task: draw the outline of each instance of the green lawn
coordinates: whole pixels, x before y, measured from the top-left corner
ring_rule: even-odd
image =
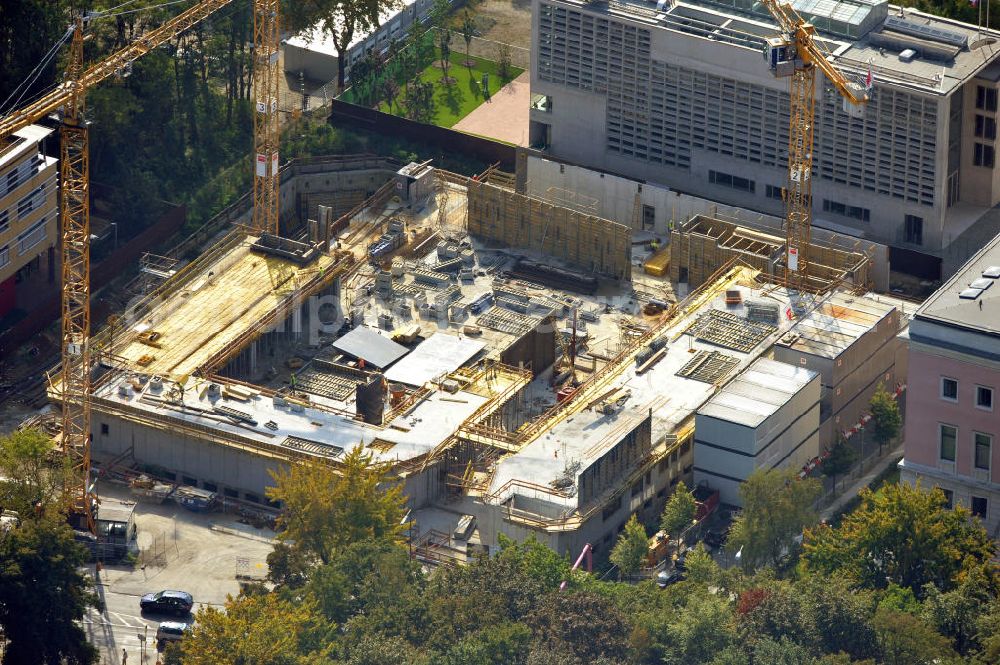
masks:
[[[449,77],[456,80],[451,84],[446,86],[441,81],[444,75],[438,59],[419,74],[422,81],[434,83],[435,110],[433,120],[434,124],[443,127],[451,127],[483,103],[481,84],[483,73],[489,73],[489,87],[491,96],[497,94],[503,83],[496,71],[496,63],[476,57],[467,58],[464,52],[457,48],[451,52],[450,60]],[[379,110],[397,115],[404,115],[401,106],[404,95],[401,92],[391,110],[385,102],[380,103]],[[516,78],[524,70],[511,66],[511,79]],[[464,64],[467,59],[475,63],[470,69]]]

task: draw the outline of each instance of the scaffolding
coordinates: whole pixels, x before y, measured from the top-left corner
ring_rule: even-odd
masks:
[[[618,280],[631,279],[631,229],[624,225],[537,198],[526,196],[510,189],[477,179],[466,179],[464,184],[467,188],[468,232],[475,236],[500,243],[506,246],[538,252],[599,275]]]
[[[692,287],[700,286],[720,266],[735,258],[762,272],[767,280],[784,283],[784,271],[785,241],[783,237],[748,227],[735,222],[697,214],[671,231],[669,270],[671,281],[686,282]],[[846,249],[812,240],[809,251],[809,274],[799,288],[813,293],[827,293],[838,284],[849,283],[864,291],[869,283],[870,259],[855,245],[853,249]]]

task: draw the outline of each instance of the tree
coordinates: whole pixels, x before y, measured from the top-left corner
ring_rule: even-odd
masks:
[[[497,72],[502,82],[508,81],[510,77],[512,64],[512,58],[511,47],[508,43],[498,42],[496,46],[496,54]]]
[[[697,509],[696,500],[683,481],[680,481],[665,505],[661,518],[660,527],[669,536],[678,540],[685,529],[691,525],[696,514]]]
[[[434,114],[434,89],[432,83],[415,78],[407,86],[404,97],[405,116],[412,120],[428,123],[432,122]]]
[[[465,10],[461,26],[461,30],[466,46],[466,67],[471,70],[472,63],[470,53],[472,40],[475,35],[475,23],[468,11],[469,10]]]
[[[861,492],[861,505],[844,519],[838,528],[821,525],[806,532],[804,542],[804,562],[806,569],[821,574],[843,571],[866,588],[884,588],[890,582],[906,587],[919,596],[925,592],[924,586],[930,582],[943,591],[954,589],[958,575],[991,560],[995,546],[982,526],[970,520],[969,511],[963,507],[948,508],[943,493],[936,488],[929,492],[906,484],[885,485],[876,493],[866,489]]]
[[[527,660],[531,638],[531,630],[523,623],[503,623],[488,626],[459,640],[440,657],[431,661],[432,665],[524,665]]]
[[[19,525],[0,536],[0,626],[8,642],[2,656],[4,665],[33,665],[41,662],[50,665],[83,665],[96,662],[97,652],[87,641],[85,633],[79,625],[88,607],[98,607],[98,600],[90,590],[91,583],[81,569],[86,560],[86,552],[74,539],[74,535],[60,514],[33,519],[23,519]]]
[[[391,113],[392,112],[393,106],[400,91],[400,86],[393,76],[387,76],[382,82],[382,92]]]
[[[807,575],[795,586],[802,597],[803,606],[810,617],[810,623],[818,628],[815,633],[817,644],[822,651],[829,653],[847,652],[852,659],[859,660],[876,657],[876,643],[872,620],[876,606],[876,596],[874,592],[855,588],[851,580],[842,574],[828,575]]]
[[[666,627],[666,642],[662,662],[666,665],[687,665],[691,663],[708,663],[717,655],[735,643],[735,636],[732,630],[732,613],[729,603],[716,595],[702,592],[698,592],[688,596],[686,604]]]
[[[727,547],[733,552],[738,552],[745,569],[753,569],[768,564],[776,564],[784,554],[793,550],[796,538],[804,528],[815,524],[817,518],[813,505],[820,492],[819,482],[811,478],[799,479],[796,470],[758,469],[738,488],[744,508],[733,523]]]
[[[994,598],[995,586],[991,574],[982,567],[976,567],[964,575],[958,587],[951,591],[941,592],[933,585],[926,585],[922,615],[938,632],[950,638],[956,651],[964,656],[981,649],[980,617],[987,613]]]
[[[372,31],[378,27],[381,14],[403,7],[401,0],[286,0],[283,4],[282,20],[289,31],[298,32],[319,22],[323,31],[330,35],[337,53],[338,67],[338,88],[342,90],[345,86],[347,53],[356,34]]]
[[[42,432],[34,429],[26,429],[14,432],[0,439],[0,474],[5,480],[0,481],[0,503],[6,509],[17,511],[22,517],[26,517],[41,508],[54,507],[58,510],[66,507],[63,503],[63,491],[69,482],[72,471],[64,455],[56,454],[52,440]]]
[[[881,455],[882,446],[898,436],[901,424],[901,416],[898,403],[888,391],[886,391],[883,384],[880,384],[871,399],[870,406],[872,417],[872,429],[874,438],[879,444]]]
[[[886,665],[915,665],[937,663],[938,659],[953,655],[946,638],[936,632],[926,622],[913,615],[880,607],[874,618],[874,626],[882,661]]]
[[[720,573],[720,569],[718,565],[700,542],[687,552],[685,563],[686,573],[687,580],[699,584],[706,585],[713,584],[718,578]]]
[[[619,537],[618,541],[610,553],[610,559],[618,568],[622,575],[629,577],[639,570],[648,551],[648,539],[646,531],[642,524],[637,519],[634,514],[628,521]]]
[[[534,632],[535,639],[534,652],[572,655],[580,663],[591,663],[606,659],[613,663],[625,663],[628,650],[628,625],[624,616],[607,597],[590,592],[572,591],[560,593],[551,593],[543,597],[527,622]]]
[[[830,453],[824,460],[821,468],[824,475],[833,478],[834,489],[836,486],[836,477],[845,473],[852,467],[858,456],[854,450],[842,437],[838,437],[838,439],[834,446],[830,449]]]
[[[399,485],[390,482],[388,465],[374,462],[372,454],[359,445],[345,454],[338,468],[315,462],[306,462],[271,473],[275,486],[267,488],[267,497],[285,505],[278,519],[279,540],[325,564],[330,563],[333,553],[353,543],[368,539],[396,539],[403,531],[402,520],[405,498]]]
[[[452,36],[450,29],[442,29],[439,33],[440,62],[443,73],[442,83],[447,86],[451,84],[451,80],[448,75],[450,64],[450,44]]]
[[[182,662],[186,665],[215,665],[222,663],[282,665],[302,662],[299,657],[307,655],[318,657],[325,653],[329,641],[328,628],[319,618],[312,601],[300,598],[293,602],[284,600],[274,593],[260,595],[228,597],[224,611],[209,605],[198,611],[194,628],[181,645]]]

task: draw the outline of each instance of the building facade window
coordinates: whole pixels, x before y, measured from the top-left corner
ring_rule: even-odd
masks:
[[[922,236],[923,218],[915,215],[906,215],[904,227],[905,233],[905,242],[913,244],[922,245]]]
[[[947,508],[951,510],[954,506],[954,493],[952,490],[941,488],[945,498]]]
[[[0,247],[0,268],[4,267],[10,263],[10,257],[9,244]]]
[[[740,191],[743,191],[751,193],[755,193],[755,181],[730,174],[716,171],[709,171],[709,179],[710,183]]]
[[[986,519],[988,511],[988,500],[984,497],[971,496],[971,510],[972,514],[982,519]]]
[[[9,221],[9,211],[5,209],[0,212],[0,233],[4,233],[8,230],[10,226]]]
[[[957,434],[957,428],[950,425],[941,424],[939,429],[940,451],[940,459],[944,461],[955,462]]]
[[[870,222],[870,210],[866,208],[855,206],[850,206],[840,202],[824,199],[823,202],[823,211],[864,222]]]
[[[992,398],[993,392],[992,388],[981,386],[976,386],[976,406],[981,409],[992,410],[993,408],[993,402]]]
[[[48,220],[43,218],[18,236],[18,254],[22,255],[45,239],[46,235],[46,231],[45,226]]]
[[[990,470],[992,436],[978,432],[974,434],[974,465],[976,469],[986,470]]]
[[[958,397],[958,380],[946,377],[941,377],[941,398],[950,401],[957,401]]]
[[[977,86],[976,107],[978,109],[993,112],[997,112],[997,90],[994,88],[990,88],[983,86]]]
[[[996,120],[993,118],[978,114],[975,117],[975,137],[991,140],[996,140]]]
[[[765,189],[765,193],[767,198],[779,200],[783,200],[783,188],[779,186],[776,186],[768,184]]]
[[[992,168],[994,167],[995,159],[995,152],[993,147],[988,145],[976,142],[974,149],[974,165],[979,167]]]
[[[18,217],[23,218],[35,209],[41,207],[45,201],[45,194],[43,185],[38,187],[18,201]]]

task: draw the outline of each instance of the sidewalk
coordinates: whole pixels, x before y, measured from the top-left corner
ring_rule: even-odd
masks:
[[[864,475],[857,479],[851,487],[844,491],[827,507],[820,514],[820,519],[826,521],[840,512],[846,504],[856,497],[861,490],[867,487],[881,474],[889,467],[899,462],[903,455],[903,446],[901,442],[897,447],[891,450],[881,459],[876,462]]]

